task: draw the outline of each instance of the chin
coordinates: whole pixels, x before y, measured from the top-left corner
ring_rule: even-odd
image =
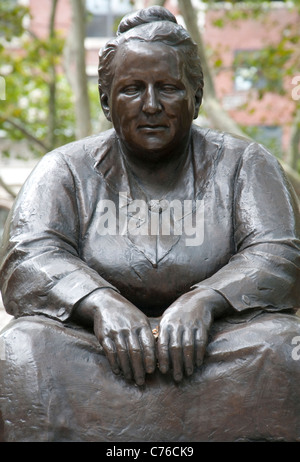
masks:
[[[154,156],[165,155],[172,152],[173,148],[173,145],[168,143],[148,143],[146,142],[137,147],[137,148],[139,152],[143,151],[144,153],[148,152],[149,154]]]

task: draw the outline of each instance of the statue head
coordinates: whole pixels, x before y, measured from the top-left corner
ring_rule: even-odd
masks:
[[[175,17],[163,7],[150,7],[124,17],[119,26],[116,38],[108,42],[99,54],[99,89],[102,108],[107,119],[113,122],[114,127],[124,147],[136,156],[144,156],[148,153],[152,159],[167,158],[184,150],[189,136],[193,119],[197,117],[202,100],[203,88],[203,76],[197,47],[186,30],[178,24]]]
[[[119,25],[116,37],[108,42],[99,52],[99,66],[98,68],[100,100],[103,107],[103,95],[109,96],[114,74],[114,60],[118,50],[121,46],[131,41],[161,43],[173,48],[178,54],[184,65],[186,77],[195,93],[197,92],[198,101],[196,118],[202,101],[204,82],[202,68],[198,52],[197,46],[187,31],[177,23],[175,16],[165,8],[157,6],[152,6],[127,15],[122,19]],[[104,112],[107,117],[107,112],[104,107]]]

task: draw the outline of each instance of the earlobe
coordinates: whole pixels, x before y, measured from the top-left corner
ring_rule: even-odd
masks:
[[[100,100],[102,109],[105,116],[107,120],[111,122],[111,118],[109,104],[109,100],[108,95],[101,90],[101,88],[99,88]]]
[[[198,89],[195,94],[195,107],[194,118],[195,120],[198,116],[200,108],[202,101],[203,92],[202,88],[198,88]]]

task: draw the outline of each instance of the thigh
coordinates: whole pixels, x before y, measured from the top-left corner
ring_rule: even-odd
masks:
[[[15,320],[1,333],[0,342],[2,354],[0,373],[0,407],[2,418],[2,441],[217,441],[262,440],[285,441],[300,440],[299,362],[293,359],[293,338],[300,334],[299,318],[290,315],[266,313],[251,317],[240,316],[217,322],[213,326],[204,364],[190,377],[177,386],[169,375],[162,375],[158,371],[148,376],[145,386],[139,387],[113,374],[99,344],[93,334],[83,329],[66,326],[56,321],[38,316]]]

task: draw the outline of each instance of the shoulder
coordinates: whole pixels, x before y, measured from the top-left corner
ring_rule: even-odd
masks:
[[[72,164],[78,161],[82,161],[86,159],[94,159],[102,155],[106,151],[116,144],[116,137],[115,130],[111,129],[100,133],[100,134],[93,135],[67,144],[53,150],[45,155],[46,158],[60,158],[68,164]]]
[[[205,143],[207,149],[211,146],[217,147],[221,150],[235,151],[237,155],[242,153],[254,142],[247,138],[233,134],[223,132],[209,128],[202,128],[196,125],[192,125],[192,137],[195,143],[199,145]]]
[[[44,184],[46,179],[47,184],[53,183],[55,187],[58,182],[66,184],[73,184],[75,176],[82,179],[89,176],[93,170],[99,156],[104,156],[106,151],[116,144],[116,138],[114,130],[110,130],[83,139],[66,144],[51,151],[44,155],[36,165],[23,186],[27,188],[37,183]]]
[[[195,147],[205,151],[205,155],[210,155],[210,153],[217,152],[219,153],[219,160],[221,160],[232,165],[241,166],[250,162],[254,161],[261,164],[268,165],[281,169],[279,162],[264,146],[248,138],[228,133],[221,132],[216,130],[198,127],[193,124],[192,136]]]

